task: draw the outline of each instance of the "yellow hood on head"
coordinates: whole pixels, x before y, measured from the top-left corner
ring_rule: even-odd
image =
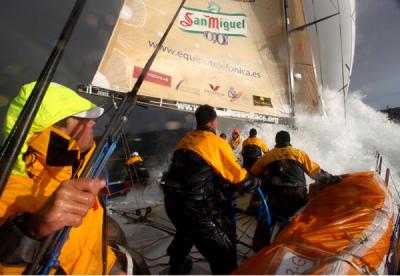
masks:
[[[96,105],[85,99],[72,90],[66,87],[53,82],[49,86],[29,131],[26,139],[11,174],[18,175],[26,175],[25,168],[25,164],[22,158],[23,154],[27,151],[28,147],[27,142],[34,133],[42,131],[61,120],[77,113],[95,108]],[[11,102],[7,112],[3,128],[4,141],[8,137],[24,106],[36,83],[36,81],[28,84],[23,85],[19,93]]]

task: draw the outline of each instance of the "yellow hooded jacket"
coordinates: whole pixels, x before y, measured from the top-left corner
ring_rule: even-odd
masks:
[[[132,165],[137,162],[143,162],[143,159],[139,156],[133,156],[129,158],[126,162],[127,165]]]
[[[299,149],[295,148],[291,146],[285,146],[287,147],[280,148],[276,147],[263,156],[255,162],[251,169],[252,174],[256,176],[260,176],[267,172],[268,166],[272,163],[279,160],[290,160],[294,161],[299,164],[306,173],[311,177],[315,177],[321,170],[319,165],[310,159],[306,153]]]
[[[176,149],[186,149],[191,150],[199,155],[212,167],[215,172],[220,175],[226,180],[233,184],[239,184],[247,177],[247,171],[240,166],[228,143],[223,139],[212,132],[207,130],[194,130],[182,138],[176,147]]]
[[[257,137],[249,137],[243,141],[242,145],[242,149],[245,148],[246,145],[255,145],[259,147],[265,155],[269,150],[267,146],[262,139],[261,139]],[[242,151],[243,153],[243,150]]]
[[[57,188],[63,180],[71,179],[75,175],[79,175],[81,170],[93,152],[94,147],[82,157],[77,143],[62,131],[51,126],[55,122],[72,115],[95,107],[95,105],[79,96],[73,91],[65,87],[52,83],[49,87],[33,123],[23,150],[6,185],[0,200],[0,223],[3,224],[9,217],[18,213],[27,212],[34,213],[38,211]],[[102,274],[102,235],[103,209],[97,200],[95,206],[90,209],[79,227],[72,229],[58,259],[61,267],[68,274]],[[23,87],[20,93],[12,102],[8,111],[5,126],[5,134],[7,135],[20,112],[23,104],[33,87],[34,83]],[[18,266],[8,267],[0,265],[0,274],[21,274],[26,267]],[[108,247],[107,272],[110,270],[115,261],[115,255]],[[64,153],[67,153],[65,159],[62,155],[62,151],[57,152],[57,141],[63,141],[69,147],[64,149]],[[51,159],[49,155],[56,156],[56,159],[70,164],[54,165],[49,165]],[[60,106],[60,98],[64,102]]]

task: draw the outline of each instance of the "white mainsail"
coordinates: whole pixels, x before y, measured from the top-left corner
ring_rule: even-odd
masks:
[[[354,9],[354,1],[298,1],[294,0],[252,1],[218,0],[210,1],[187,0],[145,79],[138,94],[138,101],[143,104],[192,112],[201,104],[209,104],[216,107],[219,115],[225,117],[280,124],[288,124],[294,112],[303,111],[314,113],[323,113],[323,107],[320,92],[323,86],[336,87],[340,81],[339,90],[347,87],[351,70],[354,47],[354,21],[350,19]],[[180,4],[180,0],[125,0],[107,48],[92,82],[93,86],[117,92],[130,92],[145,64],[157,46],[160,38]],[[325,43],[325,35],[333,30],[339,44]],[[337,39],[337,34],[341,37],[353,34],[353,39]],[[328,28],[322,32],[318,32],[318,28]],[[341,68],[335,68],[339,61]]]
[[[151,68],[138,94],[140,102],[186,111],[194,111],[198,104],[209,104],[216,107],[219,115],[230,117],[275,123],[285,123],[291,114],[288,97],[286,43],[284,28],[283,5],[281,1],[257,1],[250,3],[229,0],[207,1],[192,1],[186,2]],[[100,65],[91,85],[119,92],[129,92],[155,47],[180,3],[176,0],[171,1],[155,0],[150,1],[126,0],[120,13],[119,18]]]

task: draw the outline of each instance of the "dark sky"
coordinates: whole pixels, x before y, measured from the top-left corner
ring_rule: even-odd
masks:
[[[51,52],[75,1],[69,0],[15,0],[4,2],[0,11],[0,33],[1,37],[0,50],[0,119],[2,123],[9,99],[16,95],[21,85],[36,79],[39,75]],[[400,0],[357,0],[357,28],[355,58],[350,90],[361,90],[367,95],[364,101],[368,104],[378,109],[388,106],[400,106],[400,90],[397,83],[400,70],[399,54],[400,42],[399,28],[400,24]],[[60,83],[74,88],[78,84],[86,84],[90,83],[112,30],[116,18],[123,0],[88,0],[85,8],[59,67],[54,80]],[[193,126],[193,119],[192,115],[184,116],[180,113],[169,111],[158,111],[137,108],[131,116],[132,130],[153,130],[158,129],[162,126],[172,128],[177,126],[188,127]]]
[[[350,88],[352,90],[361,90],[367,95],[363,102],[377,109],[381,109],[387,106],[396,107],[400,107],[400,79],[399,81],[400,65],[400,0],[357,0],[356,44],[354,65]]]
[[[5,4],[0,11],[0,34],[2,38],[0,45],[0,122],[3,122],[8,101],[17,94],[21,85],[34,80],[38,77],[52,50],[75,2],[71,0],[40,0],[36,1],[24,0],[14,0],[3,4]],[[54,80],[59,83],[74,88],[79,84],[90,84],[106,46],[123,1],[119,0],[88,0],[86,5],[67,47],[56,73]],[[132,131],[148,131],[163,128],[189,127],[193,126],[193,116],[189,114],[182,115],[182,113],[165,110],[146,109],[138,107],[134,109],[130,117],[128,129]]]

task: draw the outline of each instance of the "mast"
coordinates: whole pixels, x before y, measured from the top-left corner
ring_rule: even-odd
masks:
[[[293,76],[293,71],[291,55],[290,38],[289,27],[288,4],[288,0],[283,0],[283,4],[284,16],[283,15],[285,30],[286,43],[287,59],[287,64],[288,72],[287,70],[288,86],[288,93],[289,105],[291,109],[291,117],[294,117],[295,113],[294,110],[294,106],[293,85],[294,81]]]

